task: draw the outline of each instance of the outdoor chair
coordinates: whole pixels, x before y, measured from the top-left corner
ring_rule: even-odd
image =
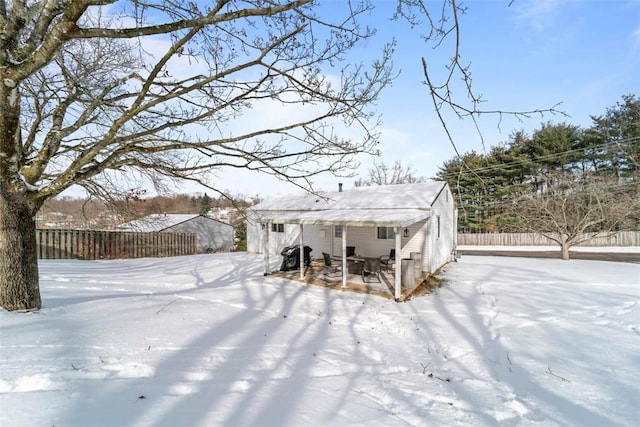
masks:
[[[381,256],[380,259],[381,263],[384,267],[386,271],[389,271],[390,267],[394,265],[395,263],[395,249],[391,249],[390,252],[389,256]]]
[[[361,272],[363,282],[368,282],[368,279],[375,278],[379,282],[381,282],[381,261],[379,257],[365,257]]]
[[[328,253],[322,252],[325,266],[324,273],[325,275],[330,276],[334,276],[341,275],[342,273],[341,265],[334,264],[333,265],[331,256]]]

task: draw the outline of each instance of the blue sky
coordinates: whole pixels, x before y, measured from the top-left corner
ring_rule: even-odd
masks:
[[[474,88],[486,101],[484,109],[517,111],[547,108],[556,105],[570,117],[556,115],[536,116],[520,121],[511,117],[483,116],[480,122],[486,148],[508,140],[509,134],[515,130],[533,131],[546,121],[563,122],[586,127],[591,124],[590,115],[599,115],[619,101],[624,94],[640,94],[640,2],[619,0],[517,0],[509,7],[509,0],[471,0],[466,2],[467,13],[461,17],[461,41],[462,63],[471,63]],[[395,7],[395,1],[374,1],[377,9],[370,15],[368,24],[379,30],[375,38],[353,52],[351,58],[355,61],[371,59],[383,43],[395,37],[397,41],[395,67],[400,74],[391,87],[386,88],[376,106],[384,121],[381,130],[381,157],[362,156],[360,174],[364,177],[374,160],[390,164],[398,161],[413,168],[417,175],[432,177],[443,162],[454,157],[455,153],[435,115],[433,106],[423,81],[421,58],[425,57],[432,68],[443,67],[453,51],[446,46],[436,51],[419,39],[420,29],[411,29],[404,23],[388,20]],[[264,196],[295,190],[291,186],[262,175],[236,172],[222,175],[219,184],[235,193]],[[481,140],[470,121],[450,116],[448,122],[458,149],[463,152],[484,150]],[[355,180],[326,176],[314,181],[317,188],[336,189],[338,181],[350,187]],[[427,3],[433,6],[440,3],[434,0]]]
[[[626,94],[640,95],[640,0],[509,0],[469,0],[464,3],[468,11],[460,17],[462,64],[471,64],[474,93],[483,95],[485,110],[522,111],[555,107],[569,115],[535,115],[528,119],[485,114],[479,121],[484,143],[470,120],[460,120],[451,114],[445,118],[459,152],[482,151],[507,140],[513,131],[520,130],[530,133],[546,121],[561,122],[587,127],[591,124],[590,116],[604,114],[606,108],[614,106]],[[363,23],[377,29],[377,35],[352,51],[347,59],[355,63],[368,63],[378,57],[384,44],[395,38],[397,43],[393,62],[399,76],[381,95],[375,107],[383,122],[380,132],[380,159],[365,154],[357,158],[361,165],[354,178],[338,178],[328,174],[313,179],[315,189],[335,189],[341,181],[348,189],[358,177],[365,177],[375,161],[391,165],[397,161],[412,168],[418,176],[433,177],[441,165],[456,155],[438,119],[424,81],[421,58],[425,58],[436,75],[442,73],[454,51],[446,44],[435,50],[421,39],[422,28],[410,28],[408,23],[390,20],[397,4],[397,0],[371,0],[376,8]],[[239,170],[217,174],[214,179],[216,187],[229,193],[261,197],[295,191],[295,187],[264,174]],[[269,126],[265,121],[282,119],[282,111],[270,111],[256,108],[251,115],[243,117],[244,123],[257,119],[261,126]],[[322,13],[332,14],[346,6],[344,0],[321,0]],[[193,193],[212,192],[186,182],[172,189],[174,193]],[[436,13],[443,0],[425,0]],[[456,92],[457,101],[465,102],[464,93]]]
[[[486,110],[525,110],[550,107],[561,102],[559,108],[571,116],[535,116],[523,122],[507,118],[500,125],[502,132],[498,130],[498,117],[486,116],[481,123],[486,143],[490,145],[505,141],[514,129],[534,130],[545,120],[563,121],[582,126],[590,125],[590,115],[601,114],[627,93],[640,93],[640,2],[596,1],[517,0],[508,8],[508,1],[468,1],[468,13],[461,18],[462,46],[462,63],[471,63],[475,92],[484,94]],[[419,83],[423,80],[419,56],[425,56],[433,68],[444,63],[450,51],[434,52],[408,31],[397,33],[399,47],[396,64],[402,68],[401,78],[384,94],[379,104],[384,116],[385,129],[403,130],[407,135],[407,150],[420,154],[406,157],[422,175],[431,176],[442,162],[454,154],[437,122],[425,87]],[[469,123],[460,123],[457,118],[449,117],[455,140],[461,151],[482,150],[482,144]],[[405,160],[394,154],[394,142],[383,135],[383,161]]]

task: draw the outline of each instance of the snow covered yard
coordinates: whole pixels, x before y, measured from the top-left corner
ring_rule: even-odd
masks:
[[[106,261],[41,261],[40,270],[44,308],[37,314],[17,314],[0,311],[0,426],[262,426],[417,425],[558,425],[593,426],[638,425],[640,421],[640,264],[591,261],[468,256],[446,267],[442,277],[447,283],[435,293],[399,304],[375,296],[334,291],[262,275],[262,257],[238,253],[171,258]]]

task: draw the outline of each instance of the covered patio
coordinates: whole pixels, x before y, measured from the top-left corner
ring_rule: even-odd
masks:
[[[400,302],[405,300],[416,293],[416,291],[424,286],[428,278],[416,282],[414,286],[409,287],[405,286],[401,286],[401,294],[399,298],[395,298],[395,271],[382,271],[380,277],[380,282],[374,281],[363,281],[360,274],[347,273],[347,284],[343,284],[342,276],[333,276],[326,273],[326,268],[323,262],[319,260],[313,260],[310,266],[304,267],[302,279],[299,270],[281,271],[271,271],[272,276],[284,278],[301,283],[327,288],[338,291],[344,291],[371,295]]]
[[[308,283],[314,282],[322,282],[323,286],[346,289],[359,289],[367,293],[380,293],[380,296],[390,297],[397,301],[406,298],[406,293],[412,291],[415,287],[413,283],[407,285],[403,291],[402,281],[402,262],[396,262],[394,271],[385,271],[380,276],[380,283],[377,289],[372,288],[373,283],[364,283],[360,274],[349,274],[349,257],[347,251],[349,227],[390,227],[394,229],[395,235],[395,254],[401,254],[402,248],[401,232],[405,228],[430,217],[431,211],[420,209],[406,209],[334,209],[296,212],[274,213],[262,217],[264,239],[264,275],[275,274],[293,278],[293,273],[297,273],[297,280]],[[337,278],[331,277],[320,278],[317,265],[312,265],[307,268],[302,267],[298,271],[274,273],[270,271],[269,246],[269,231],[271,223],[297,224],[299,228],[299,242],[300,266],[304,266],[304,227],[320,225],[325,226],[342,226],[341,254],[336,255],[341,265],[341,276]],[[314,262],[324,269],[324,263]]]

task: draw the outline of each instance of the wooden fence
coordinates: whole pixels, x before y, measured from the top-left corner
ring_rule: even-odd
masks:
[[[480,246],[554,246],[558,244],[536,233],[459,233],[457,237],[457,245]],[[622,231],[614,233],[606,234],[597,236],[576,246],[602,247],[603,246],[640,246],[640,231]]]
[[[39,259],[79,259],[88,260],[126,258],[157,257],[165,257],[196,254],[197,240],[196,235],[192,233],[150,232],[133,232],[82,230],[38,229],[36,235]]]

